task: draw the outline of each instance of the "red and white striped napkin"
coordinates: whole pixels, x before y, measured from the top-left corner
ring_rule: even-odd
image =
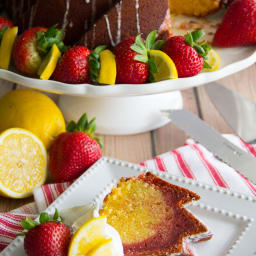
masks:
[[[151,170],[158,170],[171,173],[171,174],[183,176],[210,184],[230,189],[237,192],[252,196],[256,196],[256,187],[249,181],[232,168],[217,159],[205,148],[201,144],[196,144],[193,140],[189,139],[184,146],[161,155],[151,160],[146,161],[140,164]],[[60,194],[66,190],[71,183],[60,183],[58,184],[50,184],[42,186],[34,191],[34,196],[35,202],[24,206],[8,213],[0,213],[0,251],[6,247],[16,236],[16,234],[22,231],[22,228],[20,224],[21,220],[27,216],[33,218],[37,217],[38,213],[44,211]],[[227,139],[228,139],[241,148],[256,157],[256,145],[249,145],[245,143],[239,138],[233,135],[225,135]]]

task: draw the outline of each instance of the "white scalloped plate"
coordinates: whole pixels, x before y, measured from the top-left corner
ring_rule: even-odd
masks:
[[[181,90],[201,85],[220,79],[249,67],[256,62],[256,47],[242,47],[238,48],[216,49],[221,57],[222,64],[220,69],[214,72],[202,73],[196,76],[187,78],[181,78],[173,80],[168,80],[155,83],[136,85],[126,84],[111,86],[96,86],[88,84],[78,84],[74,85],[61,83],[51,80],[47,81],[26,77],[11,71],[8,71],[0,69],[0,78],[28,87],[58,94],[73,95],[84,97],[92,96],[95,97],[117,97],[145,95],[163,93],[173,91]]]
[[[256,199],[251,197],[220,188],[207,185],[190,179],[174,176],[167,173],[153,171],[154,174],[169,182],[189,189],[197,193],[201,196],[201,200],[187,207],[191,212],[202,220],[209,228],[213,234],[213,238],[205,242],[199,243],[195,246],[195,250],[198,256],[222,256],[226,255],[231,256],[251,256],[256,255],[256,245],[255,241],[256,227]],[[147,169],[138,165],[105,157],[95,164],[75,182],[56,200],[48,207],[47,212],[53,214],[56,207],[60,210],[80,205],[84,205],[94,201],[101,201],[121,177],[137,176],[140,173],[148,171]],[[3,256],[20,256],[25,255],[23,248],[23,238],[19,237],[12,242],[1,254]]]

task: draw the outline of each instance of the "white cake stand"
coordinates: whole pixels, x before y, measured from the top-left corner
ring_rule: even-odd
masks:
[[[103,134],[112,134],[117,135],[132,134],[144,132],[158,128],[166,124],[168,120],[161,116],[160,109],[180,109],[183,105],[180,91],[189,88],[205,84],[222,78],[235,73],[250,66],[256,62],[256,47],[240,47],[242,48],[216,49],[222,58],[222,65],[218,71],[207,73],[201,73],[194,77],[163,81],[156,83],[137,85],[96,86],[87,84],[72,85],[60,83],[52,80],[44,81],[23,76],[11,71],[0,70],[0,78],[31,88],[49,92],[59,94],[59,105],[67,121],[71,120],[76,120],[80,117],[82,113],[87,112],[90,118],[96,116],[97,120],[97,132]]]

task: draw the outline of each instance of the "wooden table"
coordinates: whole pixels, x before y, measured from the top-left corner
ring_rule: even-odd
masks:
[[[104,155],[113,157],[132,162],[138,163],[175,148],[183,145],[186,138],[186,135],[172,124],[169,124],[157,130],[140,134],[128,136],[99,136],[102,138],[104,145]],[[185,108],[193,112],[206,121],[210,125],[222,133],[231,133],[232,131],[217,111],[205,93],[203,86],[200,87],[186,90],[182,92]],[[244,96],[256,101],[256,65],[253,66],[236,74],[221,80],[221,83]],[[17,200],[4,198],[0,197],[0,211],[8,211],[29,202],[33,201],[33,197],[23,200]],[[16,86],[0,80],[0,96],[12,89],[16,89]]]

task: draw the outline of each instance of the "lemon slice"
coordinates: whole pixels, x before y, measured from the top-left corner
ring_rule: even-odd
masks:
[[[24,198],[30,196],[35,188],[41,185],[45,182],[47,173],[47,152],[42,142],[34,135],[30,132],[23,129],[13,128],[7,130],[0,135],[0,194],[12,198]]]
[[[215,71],[219,68],[221,61],[221,59],[217,52],[213,49],[211,49],[208,54],[207,57],[207,61],[206,59],[207,63],[212,67],[210,68],[204,68],[203,70],[206,72],[210,72]]]
[[[91,219],[91,220],[82,225],[78,231],[76,232],[71,241],[69,249],[68,256],[84,255],[88,255],[89,252],[91,252],[106,242],[106,228],[107,220],[105,216],[101,216],[101,217]]]
[[[163,51],[157,50],[150,50],[149,53],[150,58],[155,64],[157,68],[157,72],[152,74],[155,82],[171,79],[177,79],[178,77],[178,73],[175,65],[171,58],[165,53]]]
[[[8,70],[11,58],[13,46],[18,32],[18,27],[12,27],[14,28],[10,28],[5,31],[3,36],[2,39],[0,49],[0,68]]]
[[[113,247],[112,242],[112,238],[108,238],[110,239],[106,239],[100,246],[88,253],[88,256],[109,256],[113,255],[112,250]]]
[[[101,66],[99,75],[98,80],[99,83],[102,84],[114,85],[116,80],[116,63],[114,54],[109,50],[105,50],[101,52],[100,53],[100,62]]]
[[[38,70],[38,74],[42,80],[47,80],[50,78],[56,67],[59,59],[61,55],[61,53],[59,49],[56,44],[54,44],[51,49],[49,53],[47,55],[43,60]]]

